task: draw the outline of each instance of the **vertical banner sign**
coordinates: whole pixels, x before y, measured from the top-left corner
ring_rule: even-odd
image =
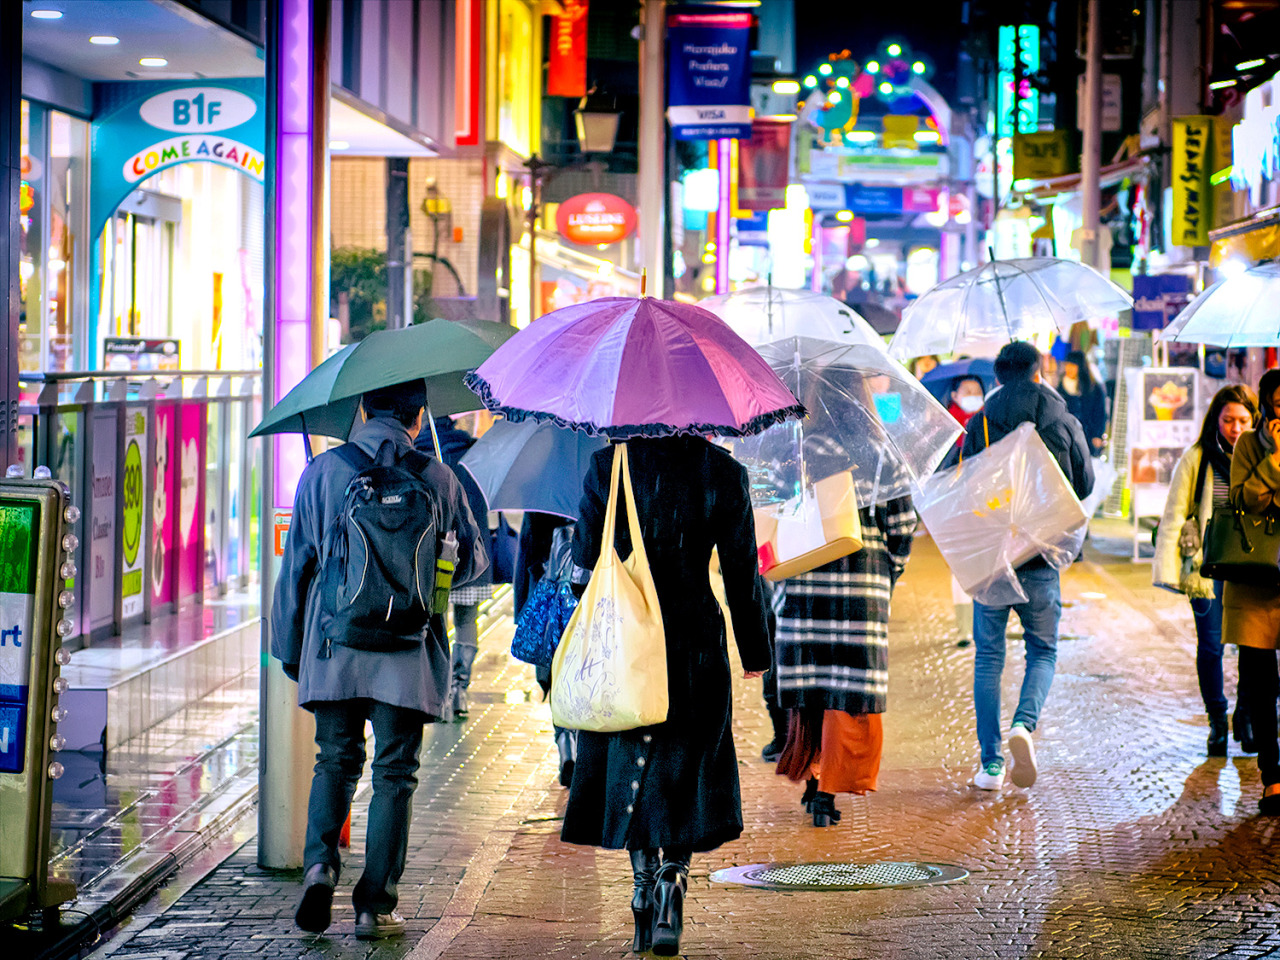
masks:
[[[121,480],[117,475],[117,426],[115,409],[108,408],[94,415],[89,467],[91,488],[91,524],[86,530],[88,541],[85,557],[85,577],[92,585],[89,591],[89,609],[85,611],[87,622],[84,626],[86,632],[113,624],[116,582],[115,551],[117,534],[115,520],[118,495],[127,492],[121,485]]]
[[[548,96],[581,97],[586,94],[587,30],[588,0],[562,0],[563,14],[552,16],[551,29],[551,41],[546,92]]]
[[[127,619],[141,615],[144,611],[146,578],[145,573],[144,512],[148,510],[149,477],[144,465],[147,458],[147,416],[145,407],[129,407],[125,414],[125,457],[122,484],[123,506],[122,540],[124,565],[121,577],[122,607],[123,618]]]
[[[35,503],[17,500],[0,500],[0,773],[21,773],[24,769],[27,707],[37,566],[39,505]]]
[[[1207,116],[1176,117],[1173,122],[1172,219],[1170,242],[1176,245],[1189,246],[1207,246],[1210,217],[1209,208],[1209,153],[1211,141],[1212,118]]]
[[[748,12],[727,12],[717,7],[683,7],[668,14],[668,116],[675,138],[680,140],[747,139],[751,137],[749,34],[754,16]]]
[[[203,492],[200,481],[203,470],[206,438],[206,419],[204,402],[199,401],[183,404],[179,453],[179,515],[177,519],[177,533],[180,544],[180,555],[178,565],[178,600],[198,594],[203,589],[204,543]]]
[[[150,574],[153,601],[158,604],[170,603],[174,598],[175,592],[171,571],[173,559],[175,522],[173,508],[176,502],[176,490],[175,451],[177,447],[175,405],[169,403],[157,406],[154,424],[156,432],[156,458],[153,467],[152,495],[151,500],[153,539],[151,555],[152,563]]]
[[[792,123],[784,121],[757,119],[752,122],[751,139],[740,144],[739,155],[738,207],[743,210],[754,211],[785,208],[789,167]]]

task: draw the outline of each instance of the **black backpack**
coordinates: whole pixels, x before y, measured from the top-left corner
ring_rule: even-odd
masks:
[[[328,657],[330,643],[368,651],[409,650],[423,643],[431,623],[434,590],[444,514],[440,495],[423,475],[432,458],[411,448],[398,453],[396,443],[387,439],[372,458],[353,442],[332,451],[357,471],[346,490],[342,507],[324,539],[319,581],[322,592],[320,625],[324,642],[320,656]]]

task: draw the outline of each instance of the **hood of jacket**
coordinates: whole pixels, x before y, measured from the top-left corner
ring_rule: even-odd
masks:
[[[1070,416],[1065,400],[1055,390],[1033,381],[1015,381],[1001,386],[986,399],[983,410],[988,421],[991,443],[996,442],[1025,422],[1032,422],[1040,433],[1047,428],[1066,421]]]

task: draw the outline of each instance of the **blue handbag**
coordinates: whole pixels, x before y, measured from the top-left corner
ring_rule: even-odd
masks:
[[[514,658],[533,665],[549,668],[556,648],[578,602],[571,585],[572,560],[571,541],[572,526],[568,525],[556,531],[544,576],[535,585],[516,622],[510,653]]]

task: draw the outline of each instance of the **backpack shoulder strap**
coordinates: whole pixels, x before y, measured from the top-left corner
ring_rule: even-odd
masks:
[[[414,447],[405,451],[400,457],[400,462],[418,474],[424,474],[435,458],[424,452]]]
[[[331,450],[357,472],[362,472],[375,464],[375,460],[371,457],[356,443],[349,441]]]

